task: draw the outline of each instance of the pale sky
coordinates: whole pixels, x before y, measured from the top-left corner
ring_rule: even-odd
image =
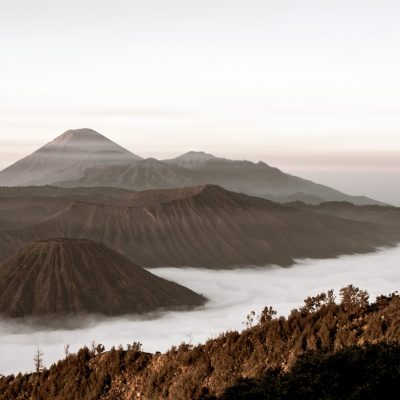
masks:
[[[169,158],[190,150],[202,150],[226,157],[264,161],[281,169],[354,194],[363,194],[400,205],[400,50],[400,5],[398,1],[344,0],[242,0],[180,0],[48,1],[0,0],[0,168],[5,167],[68,129],[86,127],[95,129],[142,157]]]

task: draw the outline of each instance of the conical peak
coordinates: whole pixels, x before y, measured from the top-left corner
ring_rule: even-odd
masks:
[[[80,135],[103,136],[101,134],[94,130],[89,128],[82,128],[78,129],[70,129],[63,133],[63,135],[69,136]]]
[[[154,311],[159,309],[201,305],[206,301],[203,297],[183,287],[153,275],[135,264],[131,260],[102,243],[84,239],[71,239],[60,238],[32,243],[1,264],[2,272],[0,276],[0,315],[15,317],[91,313],[113,315]]]
[[[58,153],[61,152],[68,156],[73,157],[78,154],[79,155],[85,154],[90,158],[97,157],[101,155],[101,159],[94,160],[100,163],[104,161],[104,157],[109,158],[107,161],[109,165],[111,162],[120,163],[122,157],[124,162],[136,161],[141,159],[141,158],[94,130],[87,128],[82,128],[67,131],[57,137],[52,141],[39,150],[39,153],[43,151],[50,154],[54,151]],[[96,153],[98,156],[94,156]]]
[[[28,186],[73,184],[82,178],[88,170],[100,169],[110,166],[116,166],[128,164],[142,159],[99,133],[91,129],[85,128],[66,131],[33,153],[10,166],[0,174],[0,186]]]
[[[72,140],[93,140],[93,139],[97,140],[110,141],[106,137],[95,131],[91,129],[87,128],[68,130],[56,138],[54,139],[52,143],[62,144],[66,144]]]

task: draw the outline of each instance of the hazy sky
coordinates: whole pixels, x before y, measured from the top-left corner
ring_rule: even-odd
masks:
[[[373,0],[290,0],[212,0],[150,0],[10,1],[0,0],[0,169],[70,128],[89,127],[97,130],[141,156],[170,157],[189,150],[202,150],[229,157],[262,160],[290,172],[328,184],[353,194],[364,194],[400,204],[398,182],[400,175],[400,23],[400,5],[399,1]]]

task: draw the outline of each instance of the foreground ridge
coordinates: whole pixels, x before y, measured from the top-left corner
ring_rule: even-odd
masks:
[[[250,314],[247,320],[247,327],[242,333],[231,331],[197,346],[183,343],[178,347],[172,347],[167,353],[155,355],[143,352],[138,343],[105,352],[101,345],[91,349],[84,348],[40,373],[4,377],[0,379],[0,400],[25,398],[52,399],[174,399],[178,400],[195,399],[257,399],[268,398],[291,399],[352,398],[358,393],[364,393],[366,398],[377,398],[378,393],[384,396],[392,390],[399,389],[400,371],[392,365],[399,365],[400,357],[400,296],[396,293],[386,296],[380,296],[370,304],[367,292],[350,285],[340,291],[340,302],[336,303],[333,291],[307,298],[303,307],[293,310],[288,317],[275,317],[276,312],[267,306],[261,313],[255,326],[252,326],[254,313]],[[348,369],[343,367],[351,368],[353,379],[349,375]]]

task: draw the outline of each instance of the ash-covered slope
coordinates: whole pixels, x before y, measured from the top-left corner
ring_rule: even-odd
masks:
[[[309,205],[302,202],[295,202],[288,204],[288,206],[323,214],[354,221],[367,222],[384,225],[400,227],[400,208],[392,206],[378,206],[374,205],[356,206],[354,204],[346,202],[328,202],[317,205]]]
[[[197,306],[203,304],[206,299],[186,288],[153,275],[122,255],[100,243],[87,240],[63,239],[52,239],[34,243],[20,251],[15,255],[0,265],[0,314],[13,317],[55,315],[70,313],[99,313],[109,315],[150,312],[155,310]]]
[[[61,214],[68,210],[71,204],[78,201],[89,202],[98,202],[104,204],[119,202],[121,197],[134,192],[121,189],[96,187],[90,188],[66,188],[47,186],[31,186],[29,187],[0,187],[0,231],[9,230],[14,230],[19,228],[46,221],[46,220]]]
[[[88,168],[102,167],[107,166],[124,164],[140,160],[141,158],[118,145],[102,135],[95,131],[90,129],[78,129],[67,131],[52,141],[33,153],[0,172],[0,186],[16,186],[47,185],[69,180],[78,180]]]
[[[110,203],[74,201],[66,211],[43,222],[28,227],[0,232],[0,256],[11,255],[15,249],[31,241],[55,237],[86,238],[102,242],[147,267],[174,266],[181,267],[185,266],[217,268],[228,268],[241,266],[275,264],[289,266],[298,258],[328,258],[340,255],[373,251],[378,246],[396,244],[400,239],[400,233],[397,228],[346,220],[284,206],[262,199],[228,191],[218,186],[206,185],[201,186],[169,190],[152,190],[139,193],[127,193]]]

